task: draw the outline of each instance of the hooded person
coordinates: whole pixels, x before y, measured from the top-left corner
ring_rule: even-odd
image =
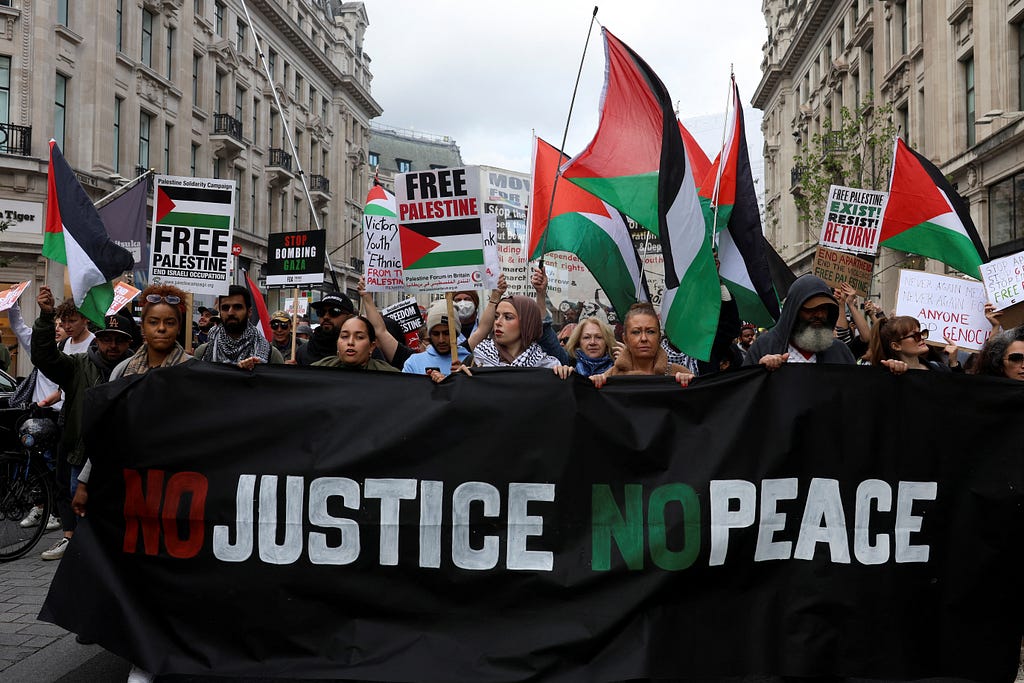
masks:
[[[324,295],[321,300],[309,304],[316,312],[321,322],[313,331],[308,343],[296,349],[296,360],[298,365],[311,365],[317,361],[336,356],[337,352],[338,337],[342,326],[347,319],[357,315],[353,302],[346,294],[339,292],[329,292]]]
[[[403,372],[413,374],[432,374],[432,369],[446,376],[452,374],[451,345],[452,341],[449,333],[449,321],[447,311],[447,304],[445,300],[439,300],[432,303],[427,313],[427,325],[429,344],[424,352],[409,356],[402,368]],[[457,344],[458,359],[464,364],[471,354],[463,345]],[[455,329],[459,329],[458,321]]]
[[[778,322],[775,327],[761,334],[749,347],[744,365],[764,365],[769,369],[775,369],[785,363],[810,363],[855,364],[855,358],[846,344],[835,338],[834,330],[840,311],[839,305],[833,295],[832,288],[821,279],[813,275],[805,274],[796,279],[790,288]]]

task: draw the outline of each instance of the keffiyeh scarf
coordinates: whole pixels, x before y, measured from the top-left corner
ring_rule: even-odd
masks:
[[[482,367],[500,367],[504,366],[517,367],[542,367],[548,356],[541,348],[538,343],[534,342],[509,363],[502,358],[496,345],[492,339],[485,339],[478,344],[474,350],[474,365]]]
[[[222,325],[216,327],[210,334],[208,343],[201,360],[223,363],[236,363],[244,359],[255,356],[265,363],[269,362],[271,350],[270,342],[262,335],[250,321],[242,334],[238,339],[231,338],[224,330]]]
[[[148,345],[144,344],[140,348],[129,360],[123,372],[122,376],[144,374],[151,369],[148,362]],[[175,347],[158,367],[168,367],[176,365],[189,359],[182,347],[176,343]]]

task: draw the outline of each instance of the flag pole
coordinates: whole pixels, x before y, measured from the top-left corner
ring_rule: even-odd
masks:
[[[544,269],[544,257],[548,232],[547,228],[551,217],[557,186],[561,172],[562,161],[561,156],[564,152],[572,113],[587,49],[598,9],[595,4],[592,14],[576,80],[563,133],[563,138],[559,150],[558,166],[554,180],[542,238],[541,255],[539,262],[539,268]]]
[[[725,150],[725,144],[729,122],[729,111],[733,102],[735,89],[733,65],[731,63],[730,68],[730,81],[729,94],[727,98],[725,119],[723,127],[722,141],[719,156],[719,163],[716,172],[715,183],[712,196],[713,212],[712,237],[714,243],[717,244],[717,225],[720,183],[723,169],[726,161],[721,157]]]
[[[151,168],[146,170],[140,175],[126,183],[120,186],[94,203],[95,208],[99,209],[106,205],[121,195],[125,193],[139,182],[154,172],[154,169]]]

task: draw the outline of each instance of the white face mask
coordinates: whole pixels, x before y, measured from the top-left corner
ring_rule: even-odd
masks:
[[[476,305],[470,300],[460,300],[453,303],[459,320],[464,322],[472,318],[476,311]]]

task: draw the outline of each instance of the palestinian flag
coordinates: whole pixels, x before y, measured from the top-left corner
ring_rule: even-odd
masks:
[[[937,167],[897,138],[894,148],[894,156],[888,199],[882,221],[880,245],[933,258],[949,265],[968,275],[980,279],[980,265],[988,260],[985,250],[971,217],[966,203],[951,186]]]
[[[396,213],[395,199],[394,195],[390,193],[381,185],[376,184],[369,189],[364,209],[364,215],[395,217]]]
[[[705,178],[711,169],[712,165],[706,154],[689,131],[679,121],[679,127],[687,157],[688,162],[692,167],[694,179],[699,183]]]
[[[161,225],[195,228],[208,228],[230,230],[234,210],[233,201],[233,189],[209,189],[177,186],[173,184],[158,184],[156,203],[156,222]]]
[[[251,279],[245,269],[241,269],[243,274],[248,288],[253,305],[250,315],[250,321],[260,329],[266,339],[271,340],[272,336],[270,324],[270,316],[264,296],[257,286]]]
[[[621,213],[606,203],[577,186],[564,181],[555,184],[557,169],[567,158],[546,141],[534,138],[533,181],[530,203],[528,252],[531,260],[541,259],[546,252],[561,251],[575,254],[589,270],[608,297],[621,320],[630,306],[637,301],[647,301],[648,297],[642,264]],[[553,206],[550,199],[554,187],[556,194]],[[552,214],[548,220],[549,206]]]
[[[47,258],[66,265],[75,304],[83,315],[98,325],[104,325],[104,314],[114,300],[114,291],[109,281],[132,269],[135,260],[130,252],[111,241],[95,207],[68,165],[55,141],[51,139],[47,189],[46,220],[42,253]]]
[[[731,115],[723,148],[700,185],[700,199],[707,230],[717,233],[720,277],[736,301],[741,319],[754,323],[761,327],[773,327],[779,316],[779,298],[774,286],[768,262],[746,141],[744,116],[738,88],[733,78]]]
[[[719,281],[714,262],[710,237],[705,230],[691,166],[688,162],[680,130],[667,89],[650,67],[633,51],[607,31],[603,29],[607,63],[599,129],[588,147],[563,169],[563,176],[630,216],[659,236],[665,264],[665,290],[660,311],[665,334],[678,349],[695,358],[708,360],[717,329],[721,300]]]

